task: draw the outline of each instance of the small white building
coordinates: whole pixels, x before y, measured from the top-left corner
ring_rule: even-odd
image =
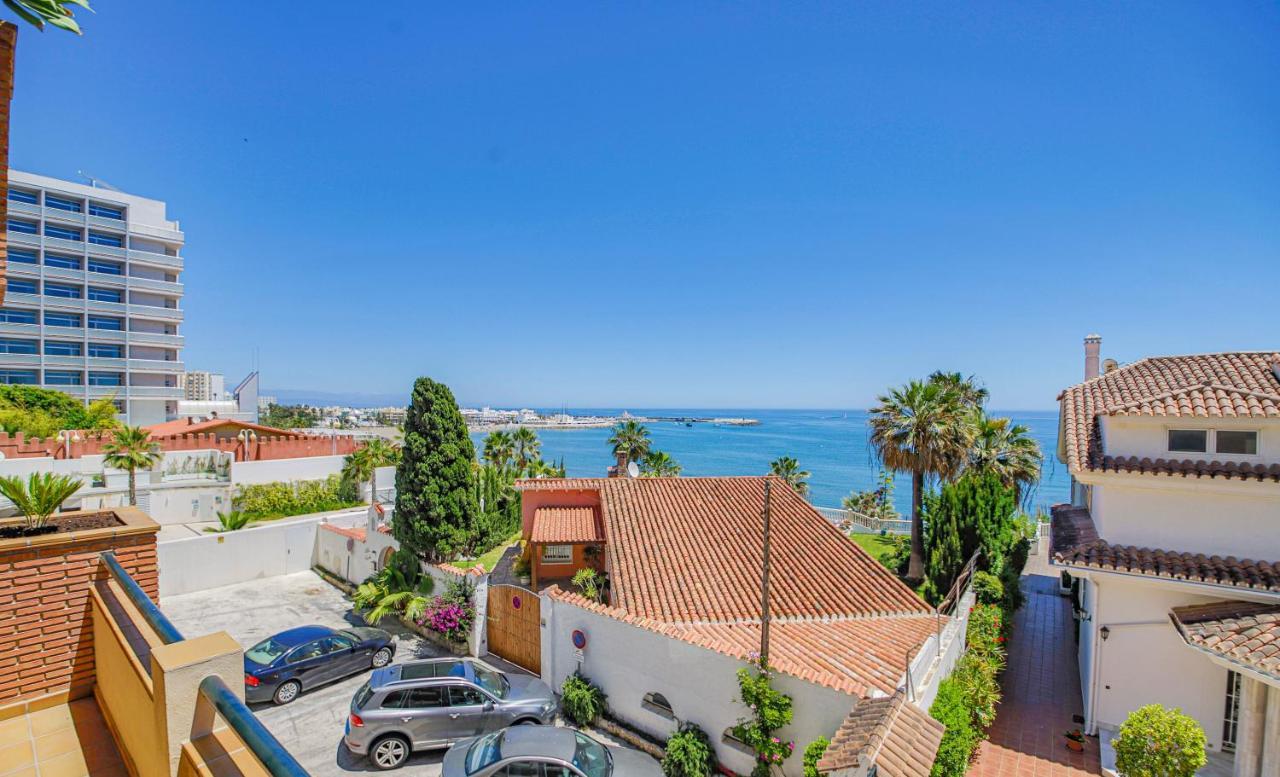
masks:
[[[1073,478],[1072,503],[1053,509],[1052,563],[1069,575],[1078,624],[1078,650],[1086,731],[1102,737],[1104,767],[1108,765],[1110,738],[1129,713],[1150,702],[1176,707],[1197,720],[1207,735],[1211,761],[1206,773],[1256,777],[1280,775],[1280,499],[1280,352],[1254,352],[1147,358],[1121,366],[1109,359],[1100,370],[1100,337],[1086,337],[1085,381],[1061,393],[1059,455]]]

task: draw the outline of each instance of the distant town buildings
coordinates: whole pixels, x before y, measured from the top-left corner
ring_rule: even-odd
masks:
[[[112,397],[125,421],[134,424],[151,424],[175,418],[184,393],[178,382],[184,368],[181,361],[182,283],[184,235],[177,221],[169,220],[164,202],[114,190],[10,170],[8,201],[8,291],[0,312],[0,383],[35,385],[59,390],[86,401]]]
[[[225,379],[222,374],[204,371],[188,371],[182,375],[181,383],[184,393],[184,399],[191,401],[220,401],[225,399]]]

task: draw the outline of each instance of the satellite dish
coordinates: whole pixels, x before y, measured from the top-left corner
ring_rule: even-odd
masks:
[[[640,472],[638,465],[634,462],[630,462],[627,466],[627,473],[630,478],[636,478],[639,476]]]

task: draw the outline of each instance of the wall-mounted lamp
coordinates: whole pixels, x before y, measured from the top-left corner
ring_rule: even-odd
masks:
[[[1110,634],[1110,630],[1108,626],[1105,625],[1100,628],[1100,635],[1103,641],[1107,640]]]

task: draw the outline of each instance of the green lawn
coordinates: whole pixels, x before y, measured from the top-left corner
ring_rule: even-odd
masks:
[[[889,537],[873,534],[855,533],[849,536],[853,541],[859,545],[883,565],[886,557],[893,551],[893,543]]]
[[[464,569],[469,569],[478,564],[483,564],[486,572],[491,572],[508,547],[519,542],[521,537],[520,532],[516,532],[510,537],[500,543],[490,551],[475,559],[458,559],[451,562],[454,566]]]

